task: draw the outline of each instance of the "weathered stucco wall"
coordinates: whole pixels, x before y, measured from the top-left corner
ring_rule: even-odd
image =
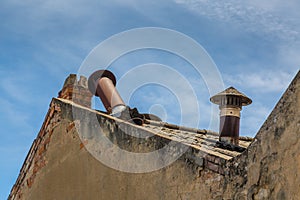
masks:
[[[225,192],[225,196],[231,196],[236,198],[241,197],[249,199],[300,199],[300,108],[300,71],[297,75],[276,106],[257,134],[254,141],[248,148],[248,150],[227,165],[231,170],[230,176],[226,176],[226,180],[234,184],[228,184]],[[238,178],[234,177],[238,174]]]
[[[121,172],[107,167],[97,160],[87,151],[85,147],[91,140],[81,140],[77,132],[75,124],[80,122],[80,126],[88,133],[88,137],[92,138],[95,133],[93,122],[84,120],[91,112],[84,109],[80,111],[82,119],[79,121],[73,118],[71,110],[71,105],[54,99],[51,107],[55,107],[58,111],[53,114],[52,119],[56,119],[47,126],[49,130],[44,137],[49,139],[46,135],[51,133],[50,140],[46,147],[44,145],[36,151],[37,153],[33,162],[36,163],[43,161],[43,166],[35,170],[31,166],[26,174],[22,185],[19,191],[14,197],[22,199],[199,199],[216,198],[222,194],[214,188],[222,188],[223,180],[223,176],[204,167],[204,163],[195,164],[193,158],[195,152],[190,149],[178,160],[171,165],[162,169],[153,172],[138,174]],[[147,143],[140,144],[140,140],[122,133],[122,130],[116,130],[115,122],[107,118],[102,118],[98,115],[98,119],[105,128],[105,134],[122,147],[132,151],[150,151],[159,148],[169,142],[160,137],[153,138]],[[138,130],[130,125],[128,125],[127,130],[131,128],[133,132]],[[30,185],[26,182],[30,179]]]
[[[230,161],[225,161],[208,156],[201,158],[196,150],[190,147],[187,152],[172,164],[162,169],[148,173],[137,174],[121,172],[107,167],[93,157],[85,148],[90,144],[88,138],[92,138],[95,133],[94,122],[89,120],[88,115],[93,113],[89,110],[78,107],[82,118],[78,119],[72,115],[72,104],[54,99],[38,137],[33,146],[27,163],[22,167],[27,170],[22,170],[10,197],[12,199],[173,199],[284,199],[299,199],[300,193],[300,115],[299,107],[300,103],[300,72],[298,74],[256,136],[254,141],[244,153]],[[159,137],[154,137],[150,140],[140,140],[122,133],[122,130],[116,128],[114,120],[99,115],[97,121],[101,122],[105,135],[113,142],[130,151],[152,151],[161,147],[170,141]],[[75,125],[79,125],[86,134],[87,140],[81,140],[79,136]],[[142,131],[132,126],[126,126],[131,131]],[[207,161],[215,162],[212,168]],[[213,167],[219,167],[215,171]]]

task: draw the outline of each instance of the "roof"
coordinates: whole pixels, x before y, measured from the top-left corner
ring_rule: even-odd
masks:
[[[239,146],[240,147],[222,143],[219,142],[219,134],[215,132],[207,130],[203,130],[191,128],[169,124],[165,122],[157,122],[148,120],[149,124],[145,124],[142,126],[155,134],[168,139],[175,141],[181,142],[193,148],[201,151],[201,152],[228,160],[240,154],[249,146],[253,139],[249,137],[239,137]]]
[[[68,104],[72,104],[72,106],[79,107],[83,109],[91,111],[102,117],[112,119],[116,121],[128,124],[131,128],[145,130],[150,132],[153,134],[166,139],[182,143],[202,152],[205,154],[211,155],[222,158],[222,159],[229,160],[234,157],[240,155],[250,144],[253,140],[253,138],[247,137],[239,137],[239,146],[232,145],[219,142],[219,133],[212,131],[203,129],[199,129],[181,126],[176,125],[165,122],[162,122],[150,120],[146,120],[142,126],[135,125],[128,122],[119,118],[114,117],[103,112],[87,108],[76,104],[71,101],[64,99],[54,99]]]

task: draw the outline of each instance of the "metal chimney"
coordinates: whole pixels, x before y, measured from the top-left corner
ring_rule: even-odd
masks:
[[[233,87],[230,87],[225,90],[211,97],[210,100],[211,102],[219,105],[220,113],[220,127],[219,131],[220,133],[219,140],[222,142],[226,142],[231,144],[238,145],[239,143],[239,137],[240,115],[240,111],[242,110],[242,106],[246,106],[252,103],[252,100],[237,90]]]
[[[89,77],[88,82],[88,87],[92,94],[99,97],[108,113],[114,116],[119,116],[126,108],[126,106],[124,102],[115,87],[116,83],[116,79],[113,73],[108,70],[100,70],[96,71]]]

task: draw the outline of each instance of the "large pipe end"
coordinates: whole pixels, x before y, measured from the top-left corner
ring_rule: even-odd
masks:
[[[116,79],[114,75],[111,71],[107,70],[99,70],[92,73],[88,79],[88,87],[91,93],[96,96],[100,97],[101,100],[108,114],[117,117],[130,121],[134,122],[135,124],[142,125],[145,119],[149,119],[161,121],[161,119],[153,115],[149,114],[140,114],[136,108],[131,109],[130,107],[126,106],[120,95],[115,87],[116,85]]]
[[[116,85],[116,78],[112,72],[108,70],[99,70],[97,71],[96,71],[92,74],[89,76],[88,81],[88,88],[93,95],[98,96],[100,95],[98,94],[97,94],[98,80],[103,77],[107,77],[108,78],[113,82],[114,86]]]

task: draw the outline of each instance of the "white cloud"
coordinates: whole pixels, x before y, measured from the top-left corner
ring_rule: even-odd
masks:
[[[291,81],[293,77],[293,75],[284,71],[277,70],[275,71],[259,71],[251,73],[246,73],[234,75],[224,75],[225,82],[229,85],[231,85],[235,87],[244,88],[256,91],[253,93],[260,93],[277,92],[281,92],[285,90]]]

